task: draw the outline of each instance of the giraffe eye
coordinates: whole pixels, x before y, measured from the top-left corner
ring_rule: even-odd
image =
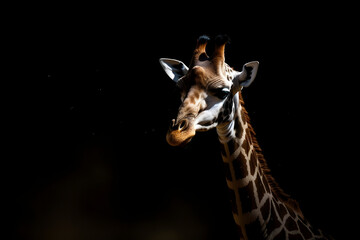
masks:
[[[219,88],[221,89],[217,89],[214,93],[214,95],[220,99],[225,99],[230,94],[230,90],[227,88]]]

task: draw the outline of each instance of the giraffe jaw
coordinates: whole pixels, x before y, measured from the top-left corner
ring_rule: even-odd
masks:
[[[196,125],[196,131],[203,132],[207,131],[216,127],[219,124],[216,122],[213,123],[208,125],[199,125],[201,124]]]

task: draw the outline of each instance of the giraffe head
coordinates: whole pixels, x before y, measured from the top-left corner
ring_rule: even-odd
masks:
[[[210,39],[206,36],[202,36],[198,38],[189,67],[179,60],[164,58],[160,58],[160,64],[171,79],[175,81],[181,92],[181,99],[182,103],[179,108],[177,118],[172,120],[172,123],[166,137],[168,143],[173,146],[183,145],[189,142],[195,135],[197,131],[206,131],[213,128],[222,123],[229,120],[233,112],[234,102],[234,95],[244,87],[248,87],[253,81],[256,75],[258,67],[258,62],[254,61],[245,64],[240,72],[232,69],[225,62],[224,50],[228,39],[226,36],[217,36],[215,39],[215,46],[212,55],[209,57],[206,52],[206,45]]]

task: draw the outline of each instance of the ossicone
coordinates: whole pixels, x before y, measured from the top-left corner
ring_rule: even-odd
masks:
[[[228,35],[224,34],[225,35],[217,35],[215,38],[215,44],[218,46],[223,45],[229,43],[230,43],[230,39]]]
[[[208,59],[209,57],[206,53],[206,46],[209,40],[211,39],[207,36],[205,35],[201,35],[197,40],[197,44],[193,54],[193,58],[192,58],[190,66],[192,66],[196,65],[196,62],[200,61],[204,61]]]

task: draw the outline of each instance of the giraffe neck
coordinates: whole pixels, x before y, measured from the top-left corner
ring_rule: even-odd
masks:
[[[249,122],[248,116],[243,104],[241,93],[238,92],[239,96],[235,95],[233,99],[232,112],[230,118],[217,126],[217,131],[222,148],[222,156],[224,164],[227,184],[229,189],[233,215],[235,222],[238,227],[241,239],[307,239],[321,233],[313,229],[304,218],[296,202],[293,200],[280,189],[275,181],[269,174],[269,170],[264,159],[255,137],[255,134]]]

